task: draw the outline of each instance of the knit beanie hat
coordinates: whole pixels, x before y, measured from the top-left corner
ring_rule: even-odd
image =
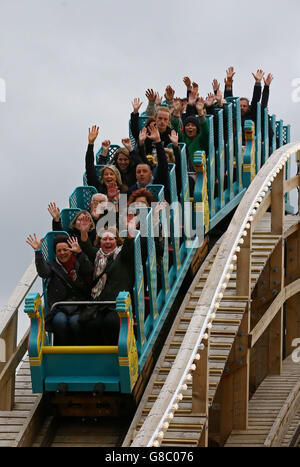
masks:
[[[190,123],[194,124],[197,128],[197,132],[200,133],[200,123],[198,118],[192,115],[190,116],[189,116],[185,119],[184,120],[183,125],[184,123],[184,128],[189,123]]]

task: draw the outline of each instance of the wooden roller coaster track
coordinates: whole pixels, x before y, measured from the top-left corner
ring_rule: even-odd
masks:
[[[120,425],[120,429],[114,438],[116,445],[131,446],[158,446],[257,445],[271,446],[282,445],[297,445],[299,438],[298,428],[300,397],[299,384],[300,364],[293,361],[294,341],[300,337],[299,295],[300,289],[300,240],[299,215],[285,215],[285,194],[300,185],[299,175],[285,180],[285,163],[294,152],[300,159],[300,145],[291,143],[275,151],[258,173],[238,207],[227,231],[217,242],[201,266],[181,306],[130,427],[115,419],[115,426]],[[26,352],[26,334],[16,349],[7,345],[8,359],[0,374],[0,445],[5,446],[58,444],[58,426],[49,419],[49,436],[44,416],[42,395],[30,395],[30,381],[25,365],[15,380],[15,370]],[[17,309],[37,275],[31,264],[7,305],[5,317],[0,323],[0,337],[7,342],[15,333]],[[66,445],[78,445],[74,426],[68,437],[66,424],[60,427],[60,441]],[[107,441],[93,426],[93,445],[106,445]],[[45,433],[40,442],[33,437],[40,429],[43,421]],[[264,417],[263,408],[269,413]]]

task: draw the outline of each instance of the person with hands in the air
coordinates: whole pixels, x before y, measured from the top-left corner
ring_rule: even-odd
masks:
[[[88,142],[88,146],[85,159],[85,167],[86,171],[87,183],[89,186],[93,186],[97,189],[99,193],[107,194],[107,185],[111,180],[116,182],[121,193],[126,193],[129,187],[123,183],[122,180],[121,175],[118,169],[115,165],[111,164],[104,165],[100,172],[100,180],[97,174],[94,159],[94,143],[99,133],[99,127],[95,125],[91,128],[89,128]]]
[[[195,87],[195,90],[190,99],[194,99],[191,102],[195,104],[197,115],[190,115],[186,117],[183,121],[183,132],[180,128],[178,131],[179,137],[179,142],[182,142],[186,144],[188,156],[191,158],[195,151],[204,150],[207,155],[208,149],[208,123],[205,116],[205,100],[201,97],[196,97],[198,92]],[[174,109],[173,118],[178,118],[181,116],[175,107]]]
[[[73,219],[68,226],[63,228],[61,220],[60,211],[59,207],[57,206],[55,202],[50,202],[48,206],[48,211],[52,217],[52,231],[67,231],[68,234],[73,237],[80,238],[80,234],[79,225],[81,221],[83,215],[87,215],[90,219],[90,223],[89,236],[92,242],[94,242],[96,236],[95,223],[92,215],[93,214],[85,210],[82,210],[75,215]]]
[[[83,222],[81,227],[82,231],[81,241],[82,247],[94,265],[93,284],[91,295],[93,300],[98,301],[115,301],[120,291],[124,290],[131,293],[134,285],[134,239],[136,227],[135,218],[128,220],[127,229],[127,236],[124,241],[119,237],[118,229],[108,228],[99,232],[100,249],[93,247],[88,238],[87,229]],[[120,325],[120,321],[114,305],[104,303],[91,305],[86,308],[79,321],[85,326],[85,342],[89,345],[117,345],[118,341]]]
[[[161,140],[161,136],[158,128],[156,122],[152,122],[148,127],[147,133],[147,137],[153,144],[155,148],[157,156],[157,166],[153,170],[151,165],[146,163],[138,164],[136,168],[136,177],[137,181],[134,185],[129,188],[129,194],[133,193],[135,190],[146,187],[149,184],[163,184],[165,191],[165,198],[168,202],[170,201],[169,184],[169,180],[168,163],[163,145]],[[171,142],[169,137],[168,144]],[[170,132],[171,135],[171,129]]]
[[[38,239],[35,233],[27,237],[26,242],[35,250],[35,263],[38,275],[43,279],[48,280],[47,291],[47,311],[45,319],[45,330],[54,334],[54,345],[81,345],[83,342],[82,328],[79,321],[81,311],[81,306],[74,303],[67,305],[62,305],[52,306],[58,302],[73,302],[86,300],[90,299],[91,282],[93,271],[93,265],[88,258],[82,251],[77,238],[64,235],[56,235],[53,242],[53,247],[55,255],[55,261],[47,262],[44,260],[41,249],[42,239]],[[86,225],[89,229],[89,219],[86,219]]]

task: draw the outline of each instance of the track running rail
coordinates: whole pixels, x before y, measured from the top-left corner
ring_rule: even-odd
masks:
[[[174,418],[174,413],[178,408],[178,403],[183,397],[183,392],[187,390],[187,382],[192,380],[192,374],[204,348],[204,343],[209,337],[209,331],[230,277],[237,259],[237,254],[240,250],[240,245],[244,243],[244,239],[247,235],[259,207],[271,187],[274,180],[284,167],[291,155],[297,152],[300,159],[300,143],[289,143],[275,151],[267,160],[251,184],[236,211],[219,250],[213,265],[178,354],[162,389],[149,414],[131,445],[133,447],[150,446],[159,447],[170,422]]]

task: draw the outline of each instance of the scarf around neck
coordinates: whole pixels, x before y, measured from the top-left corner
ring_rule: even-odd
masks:
[[[106,273],[102,275],[101,275],[106,268],[108,261],[114,261],[117,256],[121,250],[122,246],[118,246],[113,252],[108,253],[104,253],[101,248],[98,251],[95,259],[94,266],[94,279],[97,279],[97,277],[101,276],[95,286],[92,289],[91,294],[94,299],[99,296],[104,288],[106,281],[107,277]]]
[[[56,261],[66,272],[70,278],[73,282],[77,279],[77,274],[75,266],[76,264],[76,255],[74,254],[73,253],[70,259],[67,263],[61,263],[56,256]]]

